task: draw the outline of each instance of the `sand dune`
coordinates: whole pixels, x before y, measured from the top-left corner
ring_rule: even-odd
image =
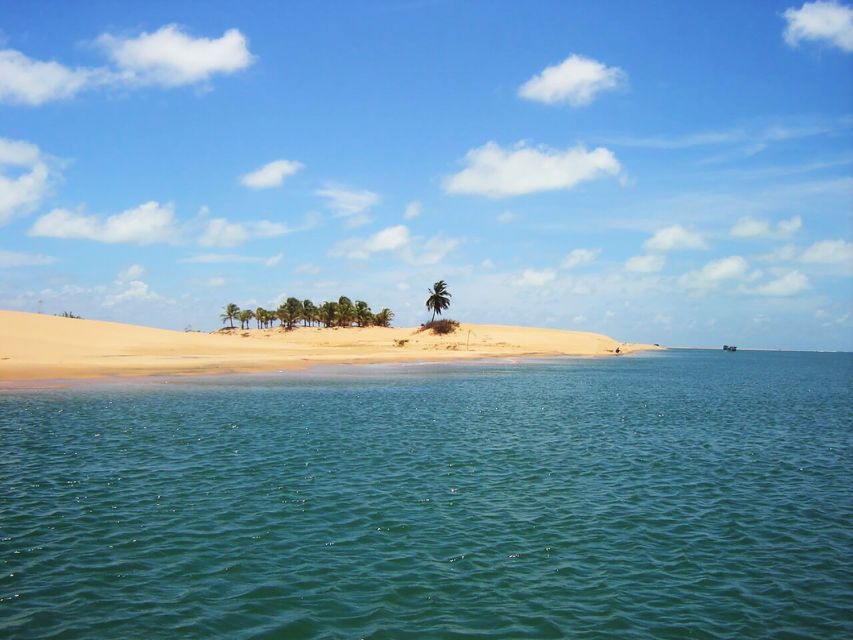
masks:
[[[613,355],[618,346],[623,354],[657,347],[620,343],[607,336],[594,333],[496,325],[463,324],[456,333],[445,336],[436,336],[410,328],[298,328],[294,330],[237,330],[228,334],[189,333],[106,322],[0,310],[0,381],[12,381],[165,374],[216,374],[297,369],[319,364],[416,362],[522,356],[555,356],[564,355],[597,356]]]

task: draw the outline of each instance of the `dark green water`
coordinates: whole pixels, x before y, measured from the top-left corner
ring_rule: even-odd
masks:
[[[0,638],[832,638],[853,637],[853,356],[845,354],[669,352],[617,359],[388,368],[352,368],[324,373],[0,393]]]

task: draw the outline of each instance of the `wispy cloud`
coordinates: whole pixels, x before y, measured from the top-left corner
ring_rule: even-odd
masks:
[[[183,259],[182,262],[193,264],[261,264],[268,267],[276,266],[280,263],[283,257],[281,253],[268,257],[264,257],[235,254],[207,253],[193,256]]]
[[[353,190],[336,184],[328,184],[322,189],[316,190],[316,195],[326,199],[328,208],[338,217],[346,219],[345,225],[351,228],[365,224],[371,220],[366,212],[381,201],[379,194],[366,190]]]
[[[0,249],[0,268],[11,268],[37,266],[42,266],[52,264],[58,261],[56,257],[40,254],[10,251]]]

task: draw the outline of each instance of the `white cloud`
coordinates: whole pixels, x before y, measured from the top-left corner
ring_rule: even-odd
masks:
[[[36,236],[70,239],[85,239],[108,243],[125,243],[146,244],[175,241],[179,234],[175,226],[174,207],[172,203],[161,205],[155,201],[150,201],[139,206],[103,219],[97,216],[73,212],[65,209],[55,209],[37,219],[28,234]]]
[[[244,186],[254,189],[265,189],[280,186],[285,178],[294,174],[303,168],[302,162],[280,159],[269,163],[254,171],[241,176],[240,183]]]
[[[41,266],[51,264],[57,262],[57,258],[47,255],[8,251],[0,249],[0,268],[11,268],[33,266]]]
[[[808,278],[798,271],[792,271],[762,286],[756,288],[748,291],[761,295],[772,296],[790,296],[809,288],[810,284]]]
[[[777,231],[783,235],[790,235],[802,228],[802,220],[800,216],[794,216],[787,220],[783,220],[777,223]]]
[[[123,74],[125,81],[135,84],[172,87],[206,82],[215,74],[230,74],[250,66],[255,58],[249,51],[245,37],[238,29],[229,29],[219,38],[195,38],[182,31],[177,25],[169,24],[152,33],[145,32],[135,37],[125,37],[103,34],[97,38],[96,43],[103,48]]]
[[[327,207],[340,217],[358,216],[381,201],[379,194],[366,190],[352,190],[334,185],[328,185],[324,188],[316,191],[316,195],[323,197],[327,200]]]
[[[495,267],[495,264],[493,260],[489,258],[485,258],[480,264],[480,266],[487,269],[491,269]]]
[[[436,235],[423,242],[418,242],[410,243],[403,253],[403,258],[411,264],[420,266],[437,264],[462,243],[461,239],[448,237],[441,235]]]
[[[416,218],[422,213],[422,206],[421,202],[417,201],[413,201],[408,204],[405,209],[404,214],[404,219],[409,220]]]
[[[759,220],[748,217],[740,219],[730,230],[730,235],[734,237],[739,237],[743,238],[769,236],[771,232],[769,223],[765,220]]]
[[[118,273],[117,282],[122,283],[137,280],[144,274],[144,267],[138,264],[134,264]]]
[[[747,275],[749,268],[748,262],[740,256],[732,256],[708,262],[701,270],[687,273],[679,277],[679,284],[683,287],[689,289],[711,289],[726,281],[743,279]]]
[[[665,263],[665,257],[658,255],[650,254],[648,255],[642,255],[634,256],[628,259],[625,264],[625,269],[630,272],[637,273],[652,273],[661,271]]]
[[[813,40],[835,46],[847,52],[853,51],[853,8],[831,1],[820,1],[804,3],[800,9],[788,8],[783,15],[787,22],[787,26],[784,33],[784,39],[789,46],[796,47],[802,40]]]
[[[126,302],[135,301],[154,300],[161,299],[161,296],[151,290],[148,284],[142,281],[135,280],[126,283],[126,288],[118,293],[109,295],[104,299],[103,306],[110,307]]]
[[[110,57],[116,67],[83,67],[71,68],[55,61],[42,61],[33,59],[18,51],[10,49],[0,50],[0,103],[36,106],[52,101],[68,99],[85,90],[105,86],[120,87],[154,85],[170,87],[206,82],[216,73],[232,73],[253,64],[254,58],[248,49],[245,37],[237,29],[231,29],[218,39],[192,38],[175,25],[167,25],[152,33],[143,33],[136,37],[119,37],[108,34],[101,35],[95,41]]]
[[[242,224],[229,222],[226,218],[215,218],[210,220],[203,234],[199,239],[199,244],[203,246],[224,247],[232,247],[241,244],[250,238],[249,232]]]
[[[539,74],[532,77],[520,87],[518,92],[521,97],[548,104],[563,103],[578,107],[591,103],[600,92],[617,88],[625,82],[626,74],[619,67],[609,67],[593,59],[573,54],[559,64],[547,67]]]
[[[183,259],[181,262],[195,264],[262,264],[269,267],[275,266],[280,263],[283,257],[281,253],[267,258],[263,257],[234,254],[208,253],[193,256]]]
[[[111,76],[107,70],[80,68],[72,69],[54,61],[44,62],[32,59],[17,50],[0,50],[0,103],[37,106],[50,101],[70,98],[88,86],[107,82]]]
[[[777,248],[770,252],[757,256],[758,260],[766,262],[782,262],[792,260],[796,258],[798,251],[796,246],[792,244],[788,244]]]
[[[292,233],[294,230],[284,223],[273,222],[266,220],[259,221],[250,223],[250,225],[253,236],[263,238],[277,237]]]
[[[14,216],[31,212],[39,205],[50,190],[52,173],[38,146],[27,142],[0,138],[0,226],[9,222]]]
[[[520,217],[512,211],[504,211],[496,216],[496,221],[502,224],[506,224],[515,221]]]
[[[799,230],[802,226],[802,219],[798,216],[794,216],[786,220],[782,220],[777,223],[774,229],[767,220],[745,217],[740,219],[734,224],[730,230],[730,235],[734,237],[743,238],[756,238],[761,237],[768,238],[789,236]]]
[[[295,270],[297,273],[316,274],[321,271],[320,267],[314,264],[310,263],[305,263],[296,267]]]
[[[281,261],[283,257],[282,252],[273,256],[267,258],[263,260],[264,266],[269,267],[277,266]]]
[[[409,230],[404,224],[383,229],[367,238],[353,238],[340,242],[331,249],[330,254],[334,256],[340,256],[352,259],[367,259],[374,253],[392,251],[406,246],[410,240]]]
[[[801,262],[810,263],[835,264],[845,264],[853,266],[853,243],[841,239],[816,242],[804,250],[800,258]]]
[[[571,251],[561,264],[562,268],[567,269],[571,269],[581,265],[590,263],[594,261],[600,253],[601,249],[589,249],[579,248]]]
[[[552,281],[556,278],[556,273],[551,269],[538,270],[532,269],[525,269],[521,275],[516,281],[519,286],[541,287]]]
[[[589,152],[581,145],[561,151],[542,146],[534,148],[522,142],[509,149],[504,149],[492,141],[480,147],[470,150],[466,155],[467,168],[445,180],[444,187],[446,192],[456,194],[472,194],[495,198],[500,198],[544,191],[569,189],[581,182],[620,173],[621,166],[613,153],[602,146]]]
[[[649,251],[664,251],[690,249],[706,249],[707,245],[702,235],[697,232],[690,231],[681,226],[676,224],[659,230],[648,240],[644,244],[645,249]]]
[[[224,277],[215,276],[210,278],[206,281],[207,286],[212,287],[220,287],[225,285],[226,281]]]

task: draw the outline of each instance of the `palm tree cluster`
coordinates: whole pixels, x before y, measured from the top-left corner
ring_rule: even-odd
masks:
[[[374,313],[367,302],[359,300],[353,301],[344,295],[336,301],[327,301],[318,306],[310,300],[301,300],[290,296],[273,311],[259,307],[254,310],[246,309],[242,310],[234,303],[227,304],[220,317],[223,323],[230,322],[230,327],[234,329],[234,320],[239,321],[241,329],[250,327],[251,321],[255,320],[258,328],[271,328],[277,319],[281,326],[292,330],[300,321],[305,326],[322,325],[326,327],[347,327],[355,324],[360,327],[373,326],[390,327],[395,314],[388,307]]]

